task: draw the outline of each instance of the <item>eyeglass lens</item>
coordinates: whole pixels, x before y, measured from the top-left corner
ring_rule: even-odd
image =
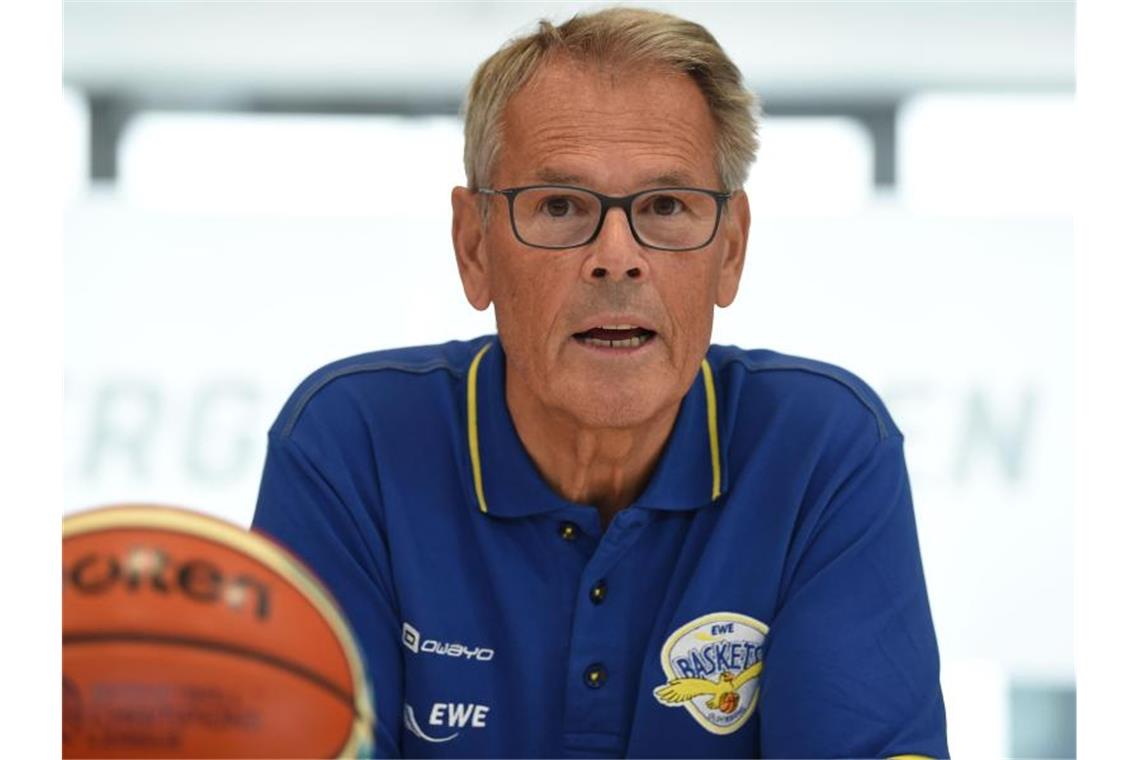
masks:
[[[519,192],[514,199],[514,219],[518,235],[527,244],[548,247],[571,247],[585,243],[597,229],[601,212],[601,201],[591,194],[563,187],[536,187]],[[716,198],[708,194],[680,189],[648,190],[632,199],[631,218],[637,234],[646,245],[668,249],[684,249],[702,246],[710,240],[716,228],[718,206]]]

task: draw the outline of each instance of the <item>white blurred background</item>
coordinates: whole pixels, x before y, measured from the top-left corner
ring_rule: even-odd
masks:
[[[823,359],[855,371],[880,392],[904,434],[926,573],[942,656],[951,752],[962,757],[1071,757],[1075,755],[1073,639],[1073,3],[759,3],[652,3],[706,25],[738,64],[765,107],[760,154],[748,185],[754,218],[744,283],[735,306],[718,313],[713,340]],[[72,193],[65,214],[66,378],[66,511],[130,499],[182,504],[248,524],[256,497],[267,429],[292,388],[318,365],[354,353],[493,332],[492,316],[468,308],[451,258],[449,190],[463,181],[461,127],[457,114],[467,80],[480,60],[543,15],[558,21],[595,6],[581,3],[64,3],[65,180]]]

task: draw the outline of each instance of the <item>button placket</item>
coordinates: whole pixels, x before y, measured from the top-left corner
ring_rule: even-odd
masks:
[[[569,733],[621,732],[620,722],[623,711],[614,701],[623,691],[616,683],[607,685],[611,672],[623,678],[628,677],[629,667],[622,661],[624,646],[621,637],[620,609],[608,610],[616,601],[609,599],[609,585],[614,579],[610,572],[635,543],[650,519],[649,515],[637,507],[618,514],[602,534],[593,552],[582,571],[570,640],[570,655],[568,662],[565,724]],[[612,715],[615,725],[598,725],[598,715]]]

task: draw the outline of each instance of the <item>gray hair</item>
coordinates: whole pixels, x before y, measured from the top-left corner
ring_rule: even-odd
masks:
[[[669,14],[646,9],[619,7],[575,16],[557,27],[544,18],[534,33],[511,40],[480,65],[472,80],[464,107],[465,129],[464,165],[469,189],[475,189],[488,183],[501,148],[503,114],[508,100],[528,82],[540,65],[556,54],[568,55],[576,59],[609,64],[656,64],[690,75],[699,86],[709,106],[717,131],[714,139],[716,167],[724,190],[733,191],[742,188],[759,147],[756,135],[760,113],[757,100],[743,84],[741,73],[708,31],[700,25]]]

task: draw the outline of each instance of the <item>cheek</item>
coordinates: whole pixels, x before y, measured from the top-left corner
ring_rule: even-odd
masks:
[[[716,281],[713,268],[704,262],[699,266],[693,266],[694,262],[687,262],[679,266],[666,267],[658,279],[662,294],[674,322],[675,333],[685,349],[703,352],[711,326],[715,301]]]
[[[530,252],[499,248],[501,254],[494,258],[491,274],[491,290],[500,332],[518,339],[528,344],[520,347],[530,353],[539,352],[550,335],[557,332],[557,317],[567,286],[565,268],[560,262],[541,259]]]

